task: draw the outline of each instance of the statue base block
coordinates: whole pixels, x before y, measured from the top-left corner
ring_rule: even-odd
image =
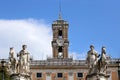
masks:
[[[12,74],[11,76],[12,80],[31,80],[30,76],[25,74]]]
[[[92,74],[86,76],[86,80],[108,80],[109,76],[110,75],[106,75],[101,73],[98,74],[96,73]]]

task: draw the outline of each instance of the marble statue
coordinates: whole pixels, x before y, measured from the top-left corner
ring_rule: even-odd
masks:
[[[15,54],[13,46],[11,49],[10,47],[9,58],[9,62],[7,64],[7,72],[8,70],[12,79],[13,80],[31,80],[30,74],[31,76],[30,71],[30,59],[29,52],[26,50],[27,46],[28,45],[24,45],[23,44],[22,49],[17,55],[18,59],[15,58]]]
[[[91,74],[95,72],[96,72],[96,67],[98,60],[98,56],[99,58],[97,51],[94,50],[94,46],[92,45],[90,45],[90,49],[87,53],[87,61],[89,69],[89,72],[87,73]]]
[[[104,47],[102,47],[101,56],[98,62],[98,69],[99,73],[103,73],[106,74],[108,61],[106,55],[106,48]]]
[[[86,80],[108,80],[109,76],[107,73],[107,68],[108,60],[106,56],[106,48],[104,47],[102,47],[101,55],[98,55],[98,53],[94,50],[94,46],[92,45],[90,46],[91,50],[88,51],[87,56],[87,61],[89,69],[88,73],[86,77]],[[100,58],[98,57],[100,56]]]
[[[14,50],[13,46],[11,49],[10,47],[9,58],[9,66],[8,66],[10,70],[11,67],[11,73],[16,73],[17,72],[16,69],[17,64],[17,60],[14,55],[15,54]]]
[[[23,73],[28,74],[30,72],[29,67],[30,63],[28,62],[30,62],[30,58],[29,53],[26,49],[27,47],[27,45],[23,45],[22,48],[22,49],[17,56],[19,57],[19,65],[20,73]]]

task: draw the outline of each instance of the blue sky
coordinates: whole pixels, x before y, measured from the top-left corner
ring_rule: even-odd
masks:
[[[27,19],[31,18],[37,20],[44,20],[45,23],[51,25],[54,20],[58,19],[59,7],[59,2],[61,2],[62,14],[62,18],[67,21],[69,22],[69,36],[70,44],[69,51],[78,53],[79,54],[87,54],[87,52],[89,49],[89,45],[92,44],[94,45],[96,50],[100,53],[101,49],[102,46],[106,46],[107,52],[109,54],[114,58],[120,58],[120,14],[120,0],[60,0],[62,1],[58,0],[1,0],[0,3],[0,19],[3,20],[16,20]],[[1,40],[0,43],[5,42]],[[50,28],[52,27],[50,26],[49,26]]]

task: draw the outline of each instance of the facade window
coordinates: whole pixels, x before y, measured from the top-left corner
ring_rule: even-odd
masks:
[[[58,78],[62,78],[63,76],[63,74],[62,73],[58,73],[57,76]]]
[[[83,73],[79,73],[78,72],[77,77],[82,78],[83,77]]]
[[[42,76],[42,73],[36,73],[36,77],[39,78],[43,77]]]

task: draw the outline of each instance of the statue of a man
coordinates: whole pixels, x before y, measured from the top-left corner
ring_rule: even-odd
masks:
[[[12,47],[11,46],[9,54],[9,58],[14,58],[14,48]]]
[[[102,49],[102,53],[101,51],[102,56],[101,57],[103,62],[106,61],[107,61],[106,53],[106,49],[103,45]]]
[[[26,50],[27,46],[28,45],[23,45],[22,48],[22,50],[20,51],[18,55],[20,60],[19,59],[20,63],[20,73],[28,73],[29,71],[29,65],[30,59],[29,52]]]
[[[99,72],[102,73],[106,74],[107,67],[108,61],[106,55],[106,49],[103,45],[101,53],[101,58],[99,60]]]
[[[16,69],[17,61],[15,57],[14,58],[15,51],[14,53],[14,48],[12,47],[11,46],[9,54],[9,58],[10,62],[8,63],[12,66],[11,67],[12,72],[11,70],[12,73],[16,73]],[[10,67],[10,66],[9,66],[9,67]]]
[[[92,45],[90,45],[90,49],[87,53],[87,61],[89,69],[89,75],[91,73],[95,65],[97,64],[98,58],[99,57],[97,51],[94,50],[94,46]]]

